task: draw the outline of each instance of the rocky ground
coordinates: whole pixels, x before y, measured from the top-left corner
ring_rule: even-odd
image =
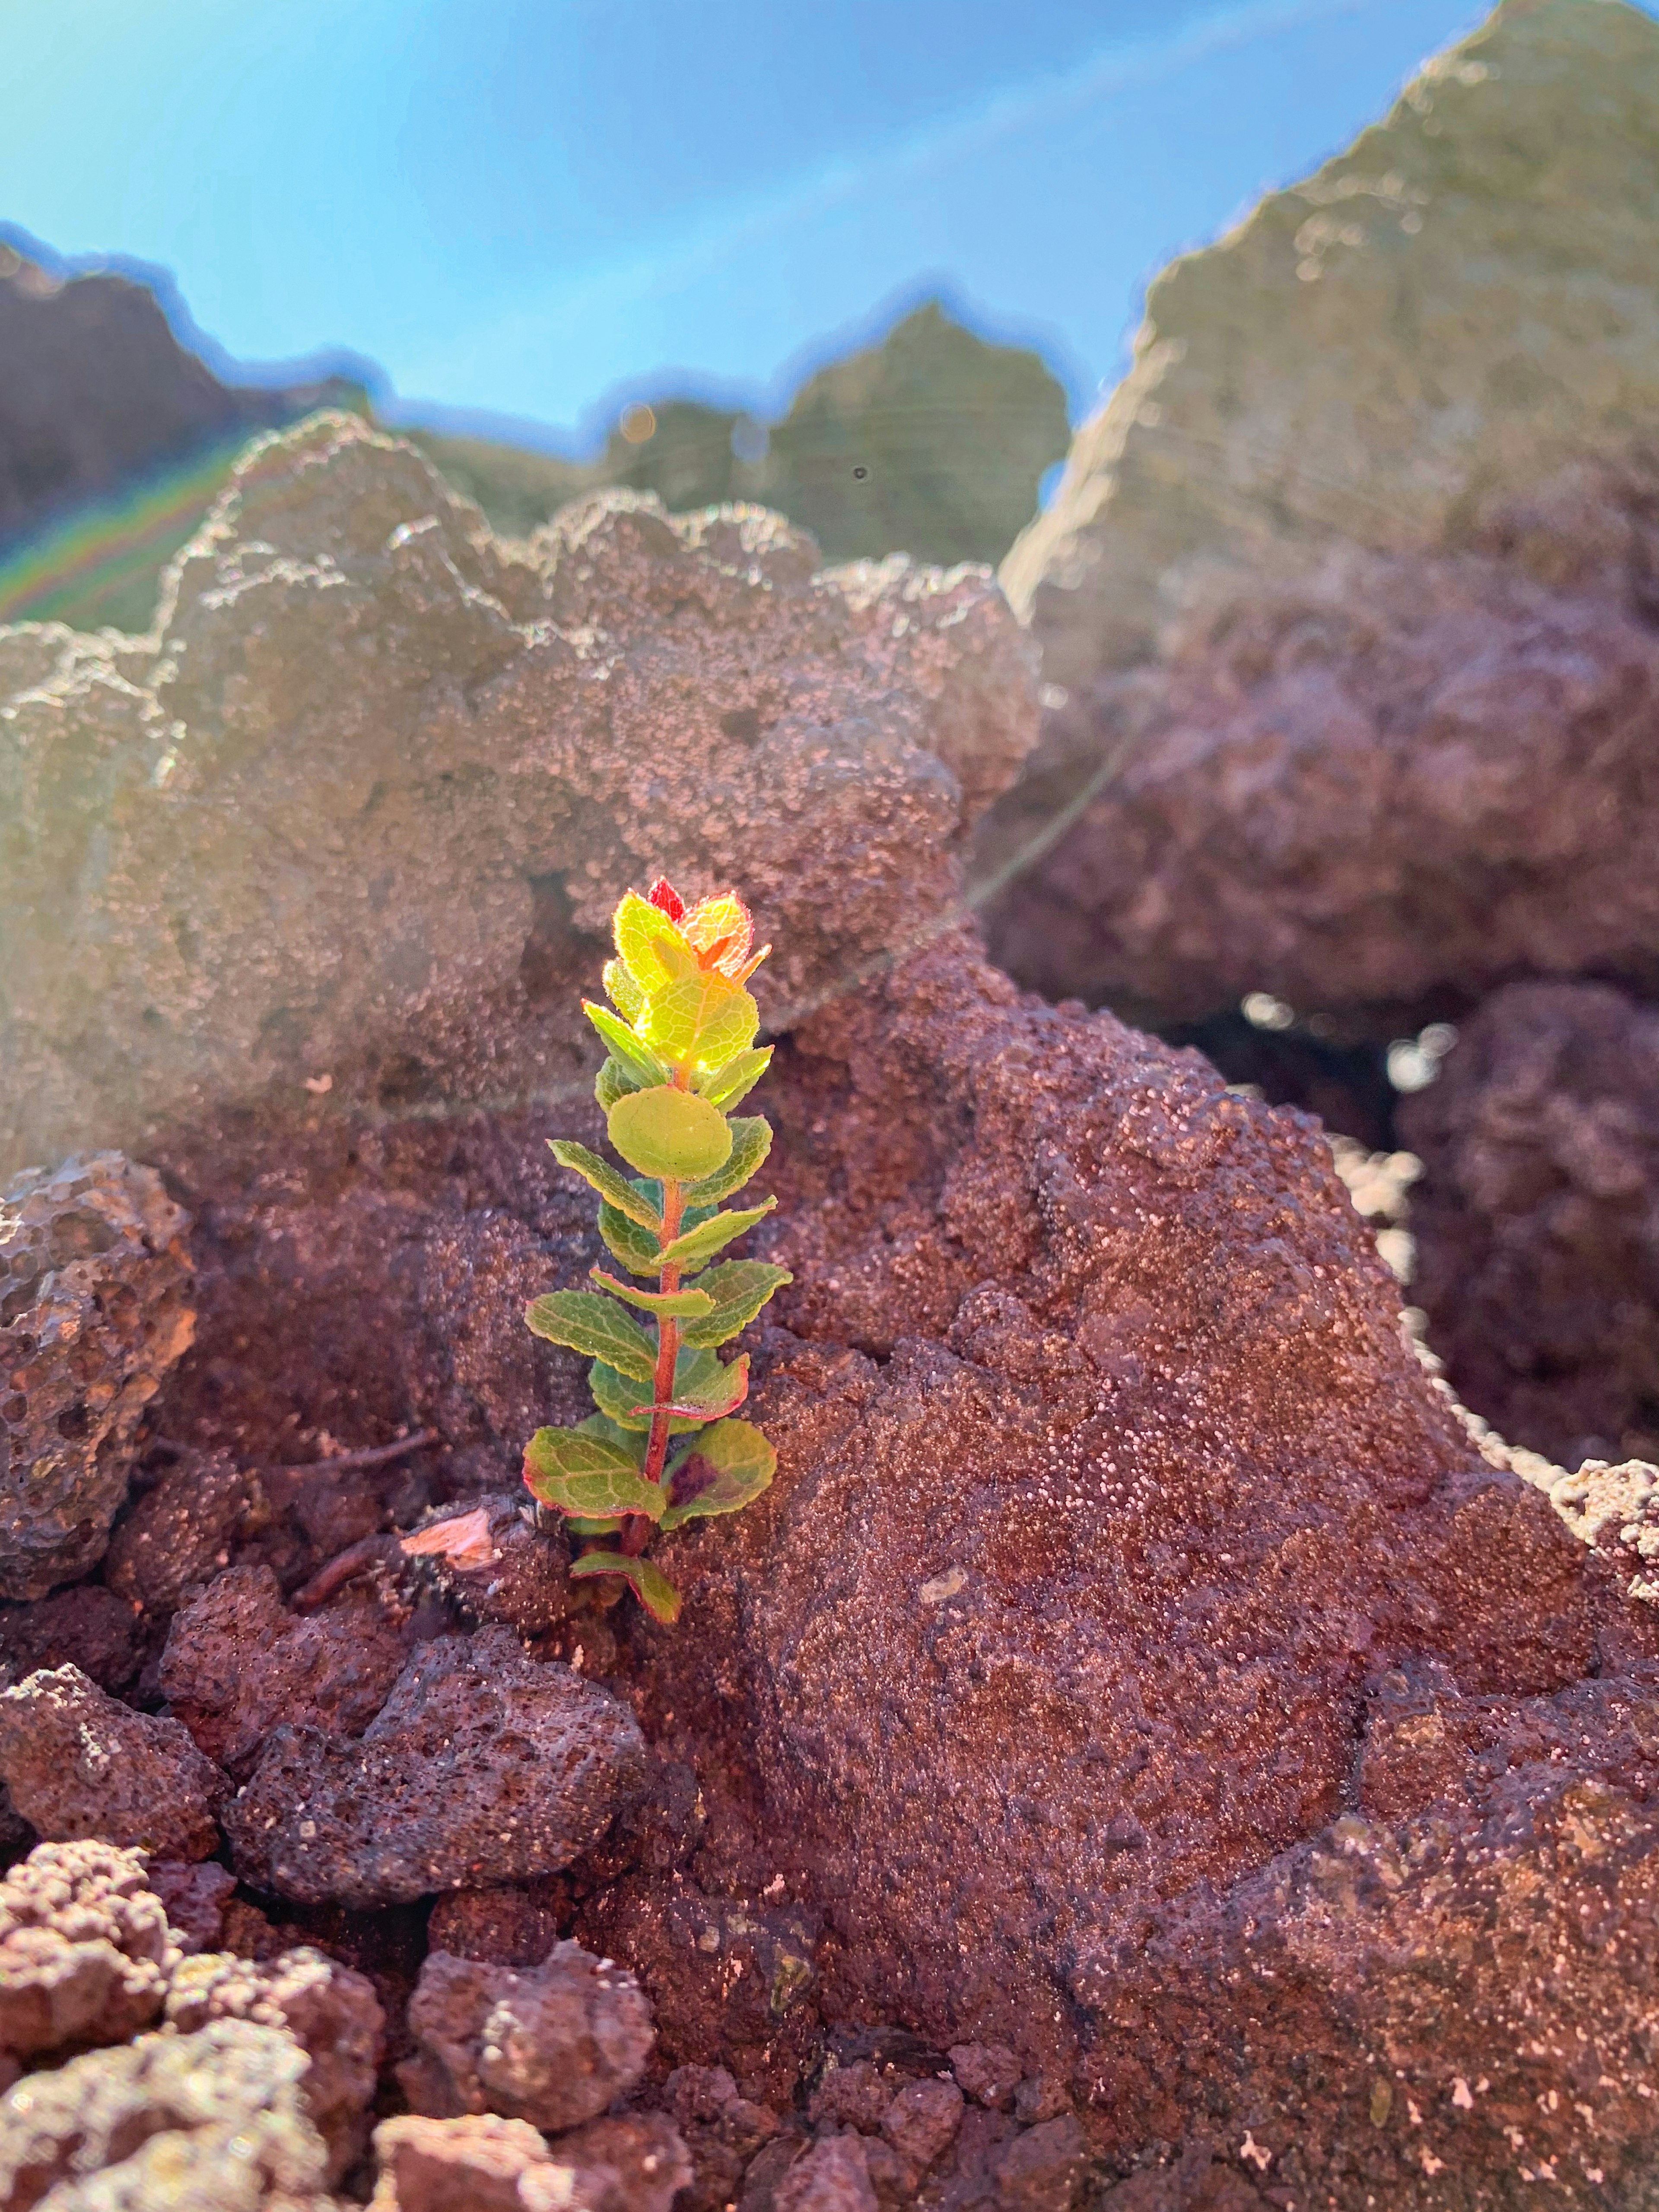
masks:
[[[985,572],[821,564],[809,539],[758,509],[682,516],[613,492],[508,546],[412,450],[335,416],[255,449],[181,567],[153,638],[1,631],[0,1045],[0,2212],[329,2212],[368,2201],[384,2212],[1458,2212],[1658,2203],[1651,2000],[1659,1864],[1659,1471],[1655,1468],[1652,927],[1643,863],[1654,698],[1645,510],[1606,451],[1509,488],[1459,544],[1320,543],[1148,650],[1052,614],[1095,590],[1073,498],[1021,629]],[[524,1329],[522,1307],[599,1256],[590,1208],[544,1139],[600,1133],[574,1003],[596,984],[610,906],[661,866],[694,891],[738,881],[778,948],[766,982],[776,1209],[750,1242],[793,1277],[746,1341],[778,1478],[750,1510],[667,1540],[685,1610],[672,1630],[567,1578],[564,1539],[532,1525],[518,1477],[529,1432],[586,1410],[580,1364]],[[1351,157],[1211,260],[1298,243],[1317,319],[1355,245],[1328,208],[1362,205],[1441,274],[1481,163],[1480,88],[1507,70],[1528,129],[1563,115],[1565,70],[1607,132],[1629,107],[1632,10],[1515,0]],[[969,877],[1092,774],[1126,732],[1133,746],[1025,889],[976,932]],[[1115,993],[1189,1036],[1253,993],[1253,1062],[1231,1072],[1084,1001]],[[1396,1028],[1447,1023],[1403,1107],[1384,1077]],[[1157,356],[1180,404],[1203,350]],[[1087,634],[1118,657],[1103,674],[1064,662]]]

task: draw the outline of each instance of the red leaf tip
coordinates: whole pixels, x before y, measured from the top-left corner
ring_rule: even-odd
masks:
[[[684,902],[666,877],[659,877],[653,883],[647,894],[648,902],[666,915],[671,921],[677,924],[682,920],[685,911]]]

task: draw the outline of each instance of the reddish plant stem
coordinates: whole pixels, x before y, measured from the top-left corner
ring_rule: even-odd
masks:
[[[666,1455],[672,1417],[665,1408],[672,1402],[679,1340],[679,1326],[676,1320],[663,1316],[658,1322],[659,1343],[653,1387],[653,1409],[642,1475],[647,1482],[659,1482]],[[684,1207],[683,1187],[678,1182],[665,1180],[662,1186],[662,1225],[659,1234],[659,1249],[665,1249],[678,1234]],[[624,1556],[638,1556],[644,1549],[655,1526],[646,1515],[626,1516],[620,1534],[619,1548]],[[661,1270],[659,1288],[667,1294],[678,1289],[679,1269],[670,1264]]]

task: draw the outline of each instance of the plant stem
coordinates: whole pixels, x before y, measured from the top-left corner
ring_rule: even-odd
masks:
[[[672,1402],[679,1340],[679,1322],[664,1316],[658,1322],[659,1345],[653,1386],[653,1409],[642,1475],[647,1482],[659,1482],[665,1460],[672,1416],[664,1409]],[[662,1226],[659,1235],[659,1249],[665,1248],[678,1235],[684,1208],[683,1188],[678,1182],[665,1180],[662,1185]],[[646,1515],[628,1516],[620,1534],[619,1548],[625,1556],[637,1556],[645,1547],[654,1525]],[[678,1267],[669,1264],[660,1271],[659,1288],[669,1294],[678,1289]]]

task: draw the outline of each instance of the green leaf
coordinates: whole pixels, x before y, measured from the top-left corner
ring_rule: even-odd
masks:
[[[608,1116],[607,1133],[613,1148],[643,1176],[685,1182],[714,1176],[727,1164],[732,1147],[732,1133],[722,1112],[694,1092],[667,1084],[641,1089],[619,1100]]]
[[[695,1079],[696,1089],[713,1103],[726,1110],[741,1101],[767,1072],[775,1048],[771,1046],[745,1049],[720,1065],[709,1066]]]
[[[680,977],[696,973],[696,957],[676,924],[665,913],[630,890],[619,903],[613,918],[613,939],[626,969],[647,997]]]
[[[717,969],[696,970],[649,995],[639,1033],[648,1046],[678,1066],[713,1066],[726,1062],[750,1045],[758,1025],[758,1007],[749,992]]]
[[[645,993],[620,958],[606,962],[602,975],[604,988],[623,1019],[631,1024],[637,1018],[645,1004]]]
[[[687,1184],[684,1194],[687,1200],[707,1205],[716,1205],[750,1181],[769,1153],[773,1132],[763,1116],[740,1118],[731,1123],[732,1150],[724,1165],[698,1181]]]
[[[651,1382],[655,1372],[655,1349],[642,1330],[611,1298],[592,1291],[562,1291],[536,1298],[526,1310],[526,1321],[533,1333],[550,1341],[605,1361],[624,1374]]]
[[[597,1222],[601,1237],[615,1260],[636,1275],[653,1278],[660,1275],[660,1256],[658,1238],[609,1204],[601,1204]]]
[[[612,1054],[605,1060],[596,1076],[593,1089],[594,1097],[601,1109],[607,1113],[620,1097],[647,1087],[646,1084]]]
[[[713,1301],[713,1310],[707,1316],[688,1322],[682,1334],[687,1346],[712,1347],[729,1340],[752,1321],[777,1289],[793,1279],[789,1270],[757,1261],[738,1261],[721,1263],[701,1276],[699,1286]]]
[[[637,1192],[633,1184],[586,1147],[573,1140],[550,1140],[550,1147],[560,1164],[580,1176],[604,1200],[637,1224],[655,1233],[661,1227],[661,1214]]]
[[[679,1594],[652,1561],[605,1551],[586,1553],[569,1568],[571,1577],[582,1579],[609,1575],[621,1576],[627,1580],[636,1598],[655,1619],[665,1625],[673,1625],[679,1616],[682,1601]]]
[[[580,1430],[549,1427],[538,1431],[525,1449],[523,1480],[535,1498],[564,1513],[588,1518],[605,1518],[627,1513],[642,1514],[655,1522],[661,1518],[665,1497],[660,1485],[646,1481],[630,1452],[604,1437]]]
[[[676,1265],[687,1271],[698,1268],[735,1238],[753,1226],[776,1206],[776,1199],[769,1198],[755,1207],[717,1214],[673,1240],[661,1253],[662,1265]]]
[[[674,1389],[676,1404],[708,1403],[709,1413],[674,1418],[669,1425],[670,1436],[684,1435],[704,1425],[724,1406],[730,1395],[726,1368],[707,1349],[682,1347],[677,1358]],[[604,1361],[595,1361],[589,1370],[589,1385],[600,1412],[623,1431],[648,1431],[650,1411],[636,1413],[634,1409],[650,1400],[651,1390],[641,1391],[638,1381],[626,1377]]]
[[[685,1319],[708,1316],[714,1300],[705,1288],[689,1288],[668,1293],[644,1291],[625,1284],[595,1267],[590,1270],[590,1277],[604,1291],[659,1318]]]
[[[594,1518],[569,1515],[567,1518],[567,1530],[570,1534],[580,1537],[595,1537],[616,1534],[623,1523],[618,1517]]]
[[[659,1525],[666,1532],[690,1519],[738,1511],[769,1487],[776,1468],[775,1449],[758,1428],[743,1420],[723,1419],[707,1430],[675,1466],[670,1498],[679,1493],[680,1502],[669,1504]]]
[[[611,1010],[585,1000],[581,1002],[584,1012],[605,1043],[628,1072],[638,1075],[640,1087],[665,1084],[671,1072],[635,1031]]]

